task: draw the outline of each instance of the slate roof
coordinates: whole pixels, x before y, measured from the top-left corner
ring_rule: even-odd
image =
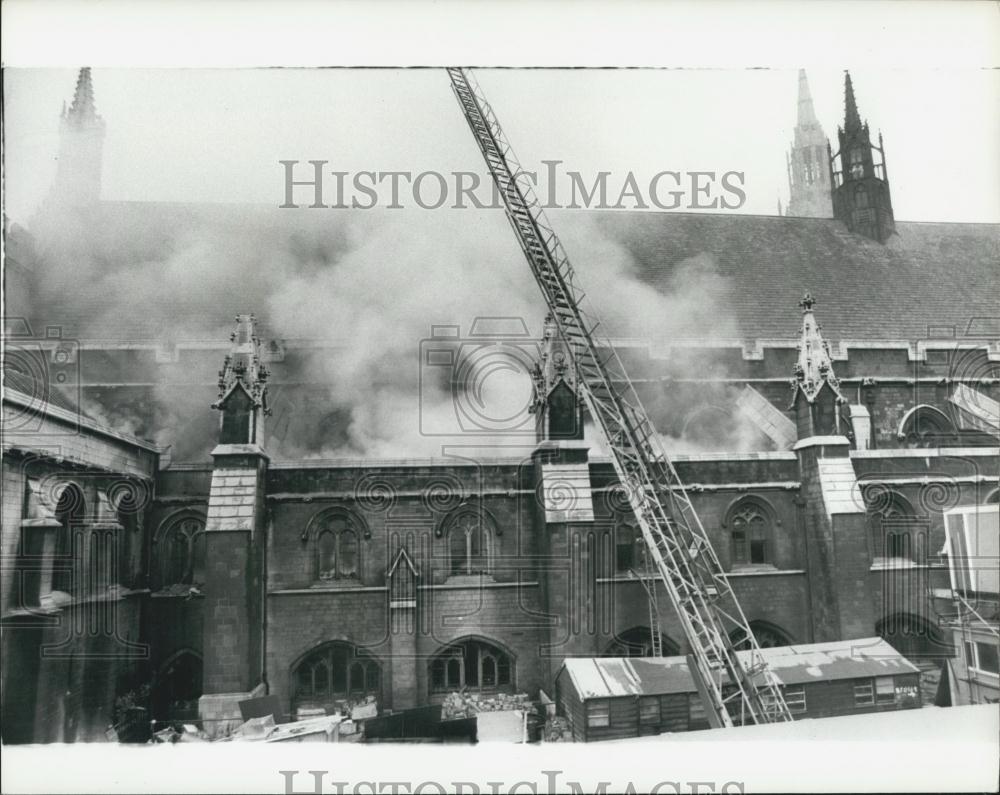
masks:
[[[47,405],[54,406],[79,417],[95,421],[83,412],[79,407],[55,386],[16,369],[6,363],[3,370],[4,382],[4,390],[11,390],[30,400],[32,406],[36,406],[40,409]]]
[[[841,222],[829,219],[721,214],[610,212],[601,213],[597,223],[637,259],[642,277],[652,284],[665,286],[676,269],[687,260],[706,255],[728,283],[727,302],[744,340],[794,337],[799,323],[792,312],[807,290],[818,299],[816,312],[826,339],[915,340],[928,338],[928,326],[957,326],[956,333],[961,336],[975,317],[974,333],[1000,338],[1000,313],[996,296],[1000,294],[1000,224],[930,223],[896,222],[898,235],[884,245],[849,232]]]
[[[744,340],[797,339],[801,323],[798,304],[806,290],[815,296],[824,338],[833,344],[841,340],[920,340],[928,337],[929,327],[955,327],[959,336],[970,328],[977,336],[1000,337],[1000,316],[995,295],[1000,294],[1000,224],[922,223],[897,222],[898,235],[884,245],[851,233],[838,220],[814,218],[663,212],[557,210],[549,213],[571,256],[592,246],[592,238],[582,230],[596,228],[633,256],[638,278],[661,290],[671,290],[675,276],[691,261],[705,262],[722,278],[724,308],[732,322],[724,335],[705,327],[697,335],[705,340],[720,336]],[[66,288],[49,293],[56,305],[42,321],[61,324],[65,335],[130,341],[228,338],[233,315],[253,310],[260,319],[263,339],[270,338],[266,299],[279,271],[274,258],[294,260],[299,273],[326,267],[378,224],[379,211],[290,211],[265,206],[127,202],[102,202],[84,226],[100,229],[99,243],[91,255],[114,279],[60,277]],[[200,271],[195,288],[171,299],[148,293],[134,295],[140,309],[127,317],[112,309],[109,291],[131,289],[129,258],[145,265],[168,260],[171,251],[182,251]],[[221,252],[246,265],[238,275],[213,273]],[[211,230],[213,243],[202,250],[190,244],[203,230]],[[37,278],[50,279],[43,266],[34,268]],[[44,241],[44,230],[31,228],[36,241]]]
[[[813,682],[919,673],[919,669],[908,661],[887,642],[877,637],[856,640],[766,648],[761,651],[770,669],[784,686]],[[685,656],[662,658],[567,658],[563,665],[581,698],[600,698],[697,692]],[[748,653],[740,652],[741,657],[748,657]]]

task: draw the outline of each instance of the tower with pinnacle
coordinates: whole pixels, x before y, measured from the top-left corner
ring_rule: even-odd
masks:
[[[79,73],[72,102],[67,109],[64,104],[60,122],[60,143],[56,177],[51,190],[50,201],[63,206],[84,207],[97,203],[100,197],[103,148],[105,133],[105,122],[97,113],[90,67],[82,67]]]
[[[833,216],[829,154],[829,142],[816,116],[805,70],[800,69],[798,75],[798,99],[797,122],[794,132],[794,138],[787,155],[787,163],[789,186],[789,201],[786,214],[790,216],[828,218]]]
[[[872,143],[867,120],[863,123],[860,117],[849,72],[845,72],[845,118],[843,127],[838,128],[839,150],[830,156],[833,184],[832,188],[833,214],[835,218],[844,222],[849,230],[884,244],[895,232],[894,220],[882,138],[879,132],[877,147]]]

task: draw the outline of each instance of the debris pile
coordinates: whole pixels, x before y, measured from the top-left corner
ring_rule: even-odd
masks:
[[[559,716],[554,716],[546,720],[542,738],[544,742],[573,742],[573,737],[572,730],[566,718]]]
[[[150,742],[155,744],[160,743],[199,742],[204,742],[208,741],[208,737],[203,731],[193,724],[179,724],[171,725],[164,729],[153,733]]]
[[[490,696],[483,696],[477,693],[468,693],[463,691],[449,693],[442,704],[441,720],[446,720],[475,717],[478,713],[483,712],[514,710],[532,711],[532,704],[527,694],[523,693],[515,694],[508,694],[500,693]]]

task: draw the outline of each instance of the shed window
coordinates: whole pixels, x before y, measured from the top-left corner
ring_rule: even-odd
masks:
[[[966,654],[969,667],[979,671],[996,675],[1000,675],[1000,662],[997,645],[985,642],[966,642]]]
[[[858,684],[854,686],[854,698],[856,706],[869,706],[874,705],[874,689],[872,681],[868,681],[862,684]]]
[[[895,689],[893,677],[889,676],[875,678],[875,691],[877,704],[893,704],[895,701]]]
[[[806,711],[807,707],[804,686],[790,687],[785,690],[784,695],[786,703],[791,713],[802,713]]]
[[[648,725],[657,725],[660,721],[660,702],[659,697],[641,697],[639,701],[639,719],[641,724]]]
[[[610,724],[610,703],[606,700],[595,700],[587,702],[586,706],[587,724],[588,727],[608,727]]]

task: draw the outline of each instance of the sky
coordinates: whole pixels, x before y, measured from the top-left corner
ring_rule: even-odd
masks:
[[[114,200],[280,204],[283,200],[283,160],[328,160],[330,170],[482,171],[481,159],[449,87],[447,75],[441,69],[93,69],[97,109],[107,123],[102,198]],[[596,70],[482,69],[475,72],[526,169],[554,159],[590,178],[598,171],[610,171],[615,185],[630,171],[646,181],[658,171],[743,171],[746,202],[735,212],[774,214],[788,194],[785,158],[796,118],[797,72],[793,69],[656,69]],[[980,69],[868,69],[852,70],[858,107],[875,134],[883,132],[896,219],[915,221],[1000,222],[1000,71]],[[10,220],[25,223],[47,190],[55,170],[60,109],[71,100],[77,74],[74,69],[9,68],[4,71],[6,212]],[[843,71],[827,68],[808,71],[816,111],[827,136],[834,138],[843,116]]]

